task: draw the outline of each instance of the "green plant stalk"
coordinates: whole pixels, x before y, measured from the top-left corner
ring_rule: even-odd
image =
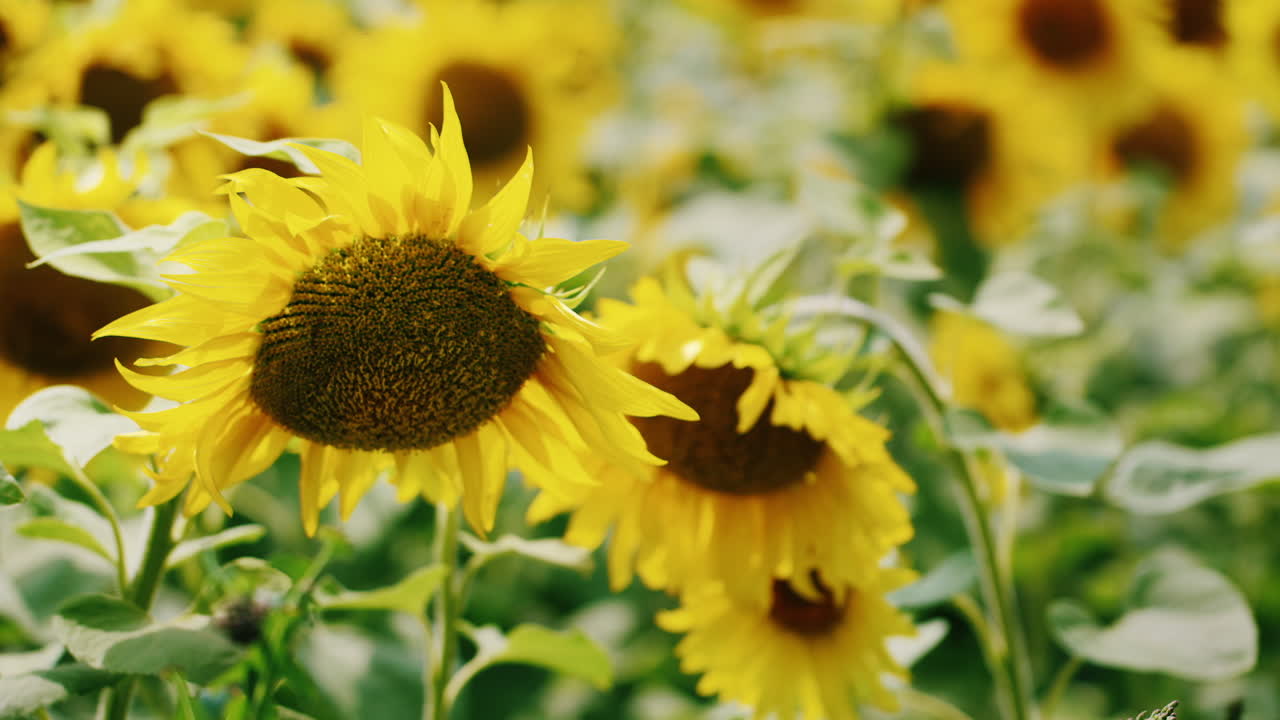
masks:
[[[453,509],[442,503],[437,503],[436,511],[435,562],[446,570],[435,599],[435,622],[431,638],[434,642],[433,662],[428,663],[431,682],[425,690],[428,694],[424,707],[424,720],[448,720],[452,699],[447,691],[457,649],[457,638],[461,599],[456,579],[457,571],[458,538],[460,530],[460,510]]]
[[[977,555],[981,595],[991,620],[987,625],[993,664],[991,670],[998,686],[1006,690],[1002,710],[1010,720],[1034,720],[1031,679],[1025,635],[1017,613],[1011,575],[1001,571],[997,539],[988,514],[978,494],[976,476],[971,466],[971,459],[957,448],[947,451],[947,459],[959,481],[959,501],[967,532]],[[941,417],[946,405],[926,370],[919,365],[916,355],[899,348],[917,386],[926,397],[923,409],[938,437],[945,437]]]
[[[1060,701],[1071,681],[1084,662],[1081,658],[1073,656],[1060,668],[1046,694],[1041,706],[1042,716],[1048,720],[1052,720],[1055,714]]]
[[[169,555],[176,543],[173,537],[173,525],[178,513],[178,506],[182,499],[181,495],[155,507],[152,525],[144,555],[138,574],[125,593],[125,598],[147,612],[152,605]],[[135,678],[124,678],[109,694],[107,703],[106,720],[123,720],[127,718],[136,682]]]
[[[108,521],[112,531],[116,552],[116,579],[119,591],[123,598],[128,598],[128,586],[124,543],[119,516],[114,508],[98,486],[81,469],[73,463],[69,465],[72,471],[71,478],[91,499],[98,510]]]

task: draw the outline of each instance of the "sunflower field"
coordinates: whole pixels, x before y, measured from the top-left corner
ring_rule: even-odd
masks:
[[[1280,720],[1280,279],[1280,0],[0,0],[0,720]]]

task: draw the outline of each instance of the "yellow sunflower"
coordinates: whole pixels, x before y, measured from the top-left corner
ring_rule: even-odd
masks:
[[[460,117],[468,129],[467,147],[476,175],[476,193],[487,198],[520,166],[527,146],[538,148],[540,170],[533,187],[536,205],[549,193],[554,203],[574,205],[587,201],[588,190],[579,152],[589,123],[611,98],[615,82],[610,64],[617,32],[601,3],[564,0],[499,4],[474,0],[449,0],[425,3],[424,17],[413,26],[386,26],[353,43],[331,69],[332,88],[336,101],[419,130],[439,121],[442,105],[439,87],[445,81],[455,94]]]
[[[776,579],[770,583],[765,604],[740,605],[715,585],[703,585],[682,595],[680,608],[660,614],[657,623],[668,631],[686,633],[675,649],[685,673],[702,673],[697,692],[752,707],[752,718],[772,717],[805,720],[857,720],[859,705],[870,705],[891,712],[898,710],[897,698],[883,685],[882,675],[906,678],[907,672],[886,650],[886,638],[916,633],[910,619],[887,602],[884,593],[911,581],[913,574],[901,569],[880,570],[874,584],[863,587],[830,586],[814,573],[806,590]]]
[[[45,0],[0,0],[0,79],[8,74],[15,61],[41,41],[49,27],[50,13],[50,4]]]
[[[1228,9],[1228,27],[1231,39],[1231,53],[1234,66],[1243,79],[1252,95],[1262,100],[1266,105],[1275,121],[1280,122],[1280,4],[1271,2],[1233,2]]]
[[[247,39],[255,45],[272,44],[282,47],[295,59],[311,70],[317,78],[324,77],[347,41],[358,32],[343,3],[332,0],[264,0],[255,4],[245,32]]]
[[[1167,182],[1168,192],[1157,227],[1163,244],[1176,247],[1198,232],[1229,221],[1237,208],[1235,174],[1249,142],[1245,110],[1245,99],[1234,82],[1220,74],[1217,63],[1196,53],[1170,51],[1151,55],[1147,75],[1152,94],[1132,121],[1119,125],[1106,137],[1103,149],[1105,167],[1114,173],[1141,168],[1156,173]]]
[[[957,188],[964,194],[973,228],[979,240],[988,245],[1002,245],[1019,238],[1038,210],[1049,200],[1086,176],[1087,147],[1083,134],[1061,123],[1062,107],[1050,97],[1027,104],[1028,90],[1014,74],[993,72],[971,64],[930,63],[921,67],[914,77],[909,93],[910,107],[891,115],[890,123],[902,130],[912,149],[901,183],[909,189]],[[1046,136],[1045,127],[1059,128]]]
[[[932,317],[930,356],[937,370],[951,384],[953,401],[959,406],[978,410],[996,427],[1013,433],[1025,430],[1037,421],[1037,405],[1035,395],[1030,389],[1018,350],[995,328],[979,319],[963,313],[942,310]]]
[[[1260,6],[1268,3],[1246,2],[1231,2],[1227,0],[1164,0],[1164,8],[1166,28],[1172,41],[1182,46],[1215,51],[1224,50],[1232,40],[1228,25],[1228,14],[1230,6]]]
[[[99,178],[96,184],[85,187],[80,174],[58,168],[55,147],[49,142],[37,148],[23,169],[20,185],[4,189],[0,202],[0,418],[4,418],[23,397],[47,385],[67,383],[81,385],[122,407],[138,408],[146,401],[146,395],[125,384],[113,366],[113,357],[132,359],[159,350],[159,344],[121,338],[91,344],[92,331],[114,318],[150,304],[148,299],[134,290],[68,276],[47,265],[27,269],[27,264],[35,260],[22,233],[15,196],[31,204],[59,208],[112,210],[132,227],[169,222],[187,208],[177,201],[144,199],[136,196],[137,180],[146,174],[146,167],[135,167],[129,178],[123,175],[116,155],[102,150],[91,173]]]
[[[637,376],[671,393],[695,409],[702,419],[696,424],[662,418],[632,420],[653,453],[669,463],[639,475],[600,467],[601,484],[568,498],[544,492],[529,509],[534,520],[566,507],[574,508],[565,539],[585,547],[596,547],[613,528],[608,560],[612,585],[620,589],[630,581],[633,569],[652,587],[676,591],[703,580],[722,581],[733,595],[749,600],[762,591],[763,580],[774,577],[795,581],[814,568],[838,584],[865,584],[887,551],[911,538],[912,526],[897,493],[914,491],[914,485],[886,452],[887,430],[855,413],[854,404],[867,402],[869,395],[845,396],[820,381],[799,378],[839,376],[849,359],[827,354],[808,366],[801,357],[803,343],[785,339],[785,321],[752,331],[760,316],[747,310],[714,322],[701,322],[694,316],[696,301],[673,283],[670,295],[653,279],[643,279],[633,288],[634,305],[602,300],[599,322],[641,342],[619,359]]]
[[[166,377],[145,377],[120,365],[120,370],[137,388],[182,403],[160,413],[132,414],[144,432],[118,438],[121,449],[157,455],[156,485],[141,502],[158,503],[179,494],[194,474],[185,510],[196,513],[213,501],[229,512],[223,491],[265,469],[295,437],[302,460],[300,490],[304,528],[314,533],[320,510],[338,493],[345,518],[381,470],[388,469],[406,499],[417,493],[451,503],[461,494],[467,519],[479,531],[489,530],[509,466],[537,469],[537,476],[568,485],[594,483],[575,458],[586,446],[622,464],[657,463],[623,414],[696,416],[678,400],[597,359],[597,350],[621,346],[619,337],[576,315],[559,296],[545,290],[620,252],[626,244],[612,241],[528,240],[519,233],[533,176],[531,158],[487,206],[469,212],[473,181],[452,97],[445,90],[442,132],[430,132],[434,153],[416,135],[397,125],[371,120],[365,125],[361,165],[332,153],[302,147],[323,176],[287,180],[257,168],[229,175],[225,189],[244,236],[188,244],[167,258],[192,272],[166,276],[176,296],[105,326],[99,333],[168,341],[186,349],[138,364],[185,367]]]
[[[1141,86],[1136,83],[1139,57],[1144,48],[1160,41],[1158,0],[946,0],[944,8],[953,28],[961,58],[1006,71],[1015,71],[1025,75],[1024,83],[1036,88],[1036,102],[1047,96],[1065,100],[1071,114],[1066,122],[1096,128],[1105,128],[1118,119],[1126,119],[1141,96]]]
[[[872,22],[883,22],[892,19],[904,3],[900,0],[684,0],[691,8],[715,18],[731,22],[790,19],[809,19]]]

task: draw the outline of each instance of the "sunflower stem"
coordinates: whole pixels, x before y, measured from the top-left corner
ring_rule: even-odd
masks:
[[[145,611],[149,611],[164,573],[165,564],[174,546],[173,529],[181,497],[176,497],[155,507],[152,523],[143,559],[137,575],[122,593],[126,599]],[[134,678],[126,678],[108,693],[106,720],[126,720],[136,682]]]
[[[446,571],[436,595],[434,628],[429,642],[433,650],[433,661],[428,663],[430,682],[426,690],[428,696],[424,705],[424,720],[448,720],[452,698],[447,691],[457,651],[457,637],[461,600],[457,579],[458,538],[460,530],[460,510],[451,508],[443,503],[437,503],[436,511],[435,562]]]
[[[1011,720],[1035,720],[1035,710],[1032,701],[1032,680],[1025,636],[1017,610],[1011,570],[1000,562],[998,542],[989,514],[980,497],[973,457],[954,447],[946,451],[947,461],[958,480],[958,495],[967,533],[977,556],[981,595],[990,619],[974,630],[984,635],[990,649],[988,660],[995,684],[1002,691],[1002,714]],[[947,406],[945,399],[931,380],[933,374],[922,364],[921,355],[899,346],[899,352],[911,373],[915,385],[923,396],[922,409],[936,436],[946,438],[941,417]],[[892,335],[896,345],[898,338]]]
[[[125,549],[119,516],[115,509],[100,489],[81,469],[72,462],[69,467],[73,471],[71,478],[90,498],[98,510],[108,521],[112,531],[116,554],[116,579],[120,593],[123,598],[128,598],[128,587]]]

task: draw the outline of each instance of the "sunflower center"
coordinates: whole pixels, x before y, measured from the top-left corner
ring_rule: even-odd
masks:
[[[1099,0],[1023,0],[1018,15],[1018,29],[1027,45],[1045,62],[1060,69],[1075,70],[1091,63],[1105,51],[1109,38],[1108,20]]]
[[[443,68],[429,85],[425,113],[427,121],[439,128],[443,115],[442,81],[447,83],[453,96],[460,123],[465,130],[463,142],[473,166],[483,167],[499,163],[528,146],[533,118],[523,93],[514,79],[499,69],[472,62],[455,62]]]
[[[1223,24],[1223,13],[1222,0],[1173,0],[1172,33],[1175,40],[1180,43],[1199,45],[1210,47],[1220,47],[1227,42],[1227,33]]]
[[[965,187],[986,169],[990,161],[991,147],[991,121],[987,114],[973,109],[932,105],[908,109],[895,115],[892,122],[905,132],[911,143],[910,160],[904,173],[903,182],[908,187]]]
[[[142,78],[125,71],[103,64],[93,64],[84,71],[81,80],[79,95],[81,104],[102,109],[109,117],[112,142],[118,144],[130,130],[140,125],[145,107],[156,98],[178,92],[176,81],[166,73],[153,78]]]
[[[125,288],[98,283],[65,275],[48,266],[27,269],[25,265],[35,259],[26,247],[19,225],[10,223],[0,226],[0,361],[33,374],[55,379],[71,379],[112,368],[114,357],[130,362],[142,352],[143,341],[124,338],[107,338],[91,343],[92,333],[112,320],[146,306],[148,302],[141,294]]]
[[[338,448],[365,450],[428,449],[471,432],[504,408],[536,368],[545,348],[537,320],[514,303],[504,282],[454,245],[421,237],[363,238],[327,256],[297,278],[291,298],[281,312],[261,322],[262,342],[254,363],[250,393],[262,410],[281,425],[310,440]]]
[[[323,47],[303,39],[293,39],[289,45],[289,50],[296,59],[312,71],[314,75],[321,76],[326,73],[332,62],[331,54]]]
[[[823,635],[838,625],[843,618],[846,608],[846,604],[837,604],[833,593],[815,575],[811,578],[820,595],[820,599],[811,599],[803,596],[796,592],[789,583],[783,580],[774,580],[772,586],[772,600],[770,610],[770,619],[787,630],[802,635]]]
[[[668,375],[655,363],[637,363],[632,368],[633,375],[674,395],[698,412],[701,420],[693,423],[662,416],[630,418],[655,455],[668,461],[667,469],[683,480],[710,490],[737,495],[763,494],[800,482],[816,463],[824,446],[806,433],[773,425],[768,420],[773,405],[771,401],[754,427],[744,434],[737,433],[738,414],[735,404],[751,382],[754,370],[729,365],[713,368],[692,367],[675,376]]]
[[[1113,152],[1129,166],[1150,166],[1169,175],[1175,183],[1184,183],[1194,175],[1198,164],[1195,135],[1192,127],[1183,114],[1168,106],[1161,106],[1144,121],[1122,132],[1113,141]]]

